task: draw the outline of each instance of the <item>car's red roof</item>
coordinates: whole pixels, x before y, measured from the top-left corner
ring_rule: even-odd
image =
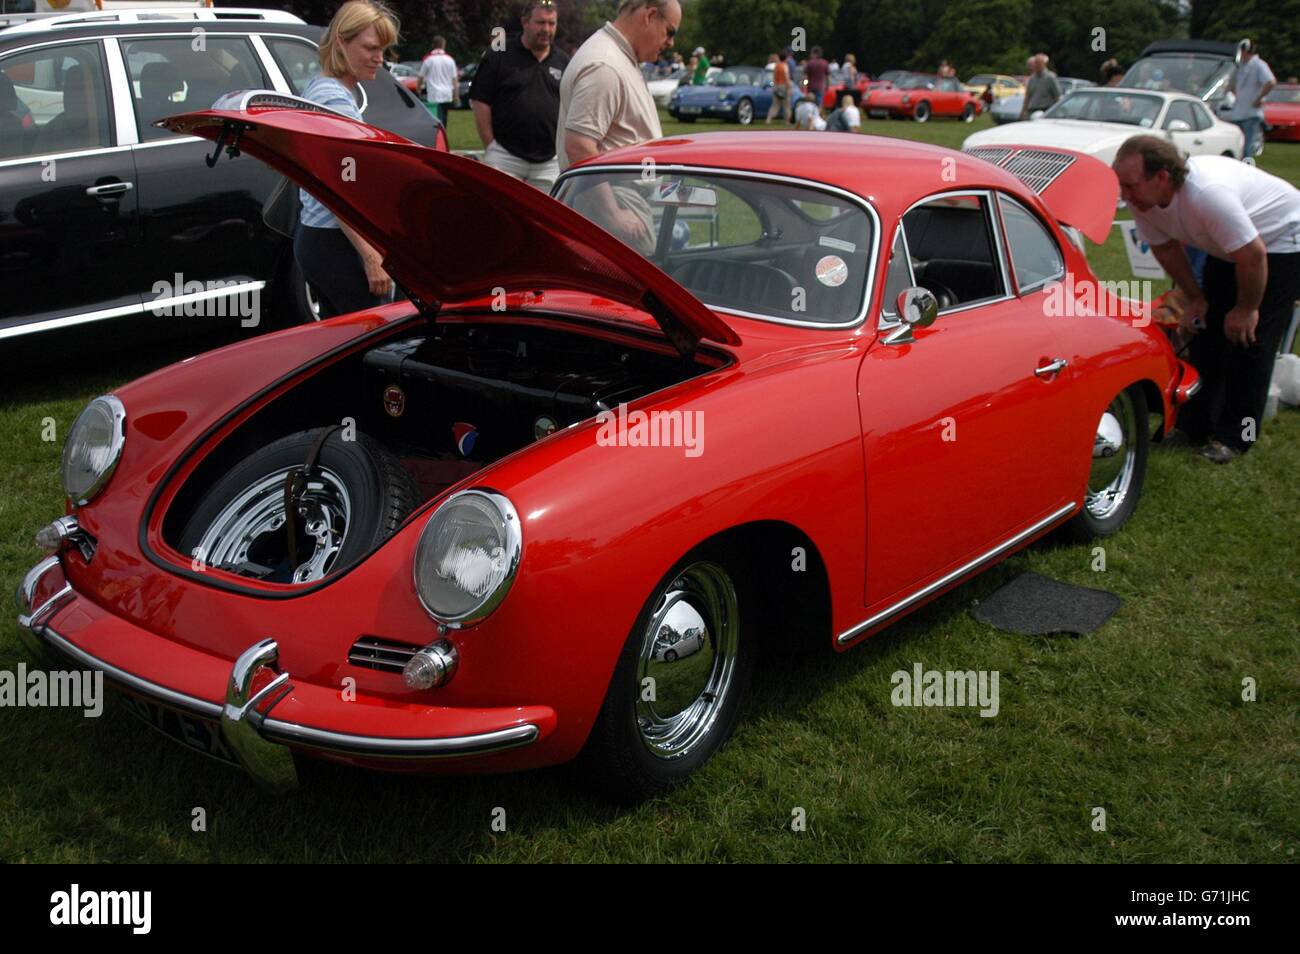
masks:
[[[991,185],[1019,195],[1031,194],[1021,182],[1007,172],[952,149],[890,137],[807,131],[760,131],[752,132],[721,132],[673,136],[604,153],[582,165],[639,164],[651,157],[658,164],[685,164],[767,173],[805,179],[841,188],[868,198],[883,209],[909,204],[936,191]],[[945,166],[944,159],[957,160]]]

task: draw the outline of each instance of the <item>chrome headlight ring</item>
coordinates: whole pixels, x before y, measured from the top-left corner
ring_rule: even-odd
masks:
[[[413,569],[415,589],[423,607],[435,621],[451,629],[477,624],[493,612],[505,598],[517,573],[522,553],[522,526],[514,506],[505,496],[486,489],[470,489],[454,494],[441,503],[426,523],[417,545]]]
[[[85,505],[99,493],[110,480],[120,459],[124,444],[126,413],[121,400],[111,394],[96,398],[83,409],[74,422],[64,445],[61,460],[61,476],[65,493],[78,506]]]

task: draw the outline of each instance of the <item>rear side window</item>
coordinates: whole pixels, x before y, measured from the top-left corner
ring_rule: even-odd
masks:
[[[196,50],[197,37],[187,36],[183,38],[156,38],[122,41],[134,101],[139,140],[145,142],[173,137],[169,131],[152,125],[156,120],[178,113],[208,108],[221,96],[234,90],[267,88],[268,84],[251,44],[244,38],[207,36]]]
[[[0,59],[0,159],[10,159],[106,147],[111,145],[109,110],[100,45],[92,42],[40,48]]]
[[[1191,104],[1185,101],[1175,101],[1170,106],[1163,127],[1166,131],[1171,128],[1171,124],[1176,120],[1181,120],[1187,124],[1189,131],[1198,129],[1196,118],[1193,113]]]
[[[903,223],[917,285],[931,291],[937,298],[941,311],[1004,296],[1004,282],[986,197],[982,195],[947,195],[937,197],[911,210],[904,216]]]
[[[1019,291],[1023,292],[1064,277],[1064,264],[1062,254],[1053,236],[1034,215],[1017,202],[1001,194],[999,199],[1007,241]]]
[[[294,93],[300,95],[321,71],[316,47],[305,42],[281,38],[265,37],[265,41]]]

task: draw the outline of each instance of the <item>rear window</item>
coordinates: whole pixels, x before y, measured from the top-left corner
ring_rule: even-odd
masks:
[[[850,325],[860,320],[865,310],[871,260],[876,238],[874,220],[857,199],[799,184],[706,174],[692,175],[675,172],[646,177],[639,171],[594,170],[572,174],[560,183],[556,197],[644,254],[707,305],[763,318],[823,325]]]

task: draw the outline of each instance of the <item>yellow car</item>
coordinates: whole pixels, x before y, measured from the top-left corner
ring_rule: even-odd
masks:
[[[983,99],[987,103],[1003,99],[1008,96],[1019,95],[1024,96],[1025,88],[1023,84],[1013,76],[998,74],[977,74],[969,79],[964,85],[965,89],[972,94]],[[986,96],[986,91],[990,91],[992,95]]]

